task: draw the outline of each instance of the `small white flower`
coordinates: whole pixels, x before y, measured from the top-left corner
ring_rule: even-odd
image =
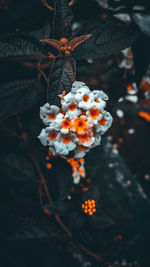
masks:
[[[80,174],[76,171],[73,175],[73,180],[74,184],[78,184],[79,183],[81,178],[80,179]]]
[[[91,100],[91,102],[94,98],[94,96],[92,92],[91,93],[88,87],[84,87],[82,88],[77,89],[75,96],[75,101],[76,99],[77,103],[82,102],[80,101],[88,102],[88,100]],[[85,97],[85,101],[84,99],[84,95]]]
[[[53,127],[46,127],[44,130],[43,128],[39,136],[38,137],[43,145],[46,146],[53,146],[55,140],[56,140],[58,133]]]
[[[93,108],[86,112],[86,116],[92,119],[93,120],[93,124],[97,124],[98,121],[102,118],[102,114],[99,108],[95,107],[93,107]]]
[[[100,145],[101,141],[101,135],[97,134],[95,134],[95,139],[93,144],[92,147],[96,147],[96,146]]]
[[[95,124],[96,132],[97,133],[104,134],[110,127],[112,123],[113,119],[109,112],[105,111],[103,111],[102,116],[103,116],[102,119],[100,119],[98,123],[97,124],[96,126]]]
[[[87,111],[87,110],[91,109],[94,105],[94,95],[93,93],[89,91],[89,92],[87,91],[86,93],[86,90],[82,90],[84,91],[77,93],[76,97],[78,102],[79,102],[79,108],[80,108]]]
[[[75,101],[75,95],[71,92],[70,92],[64,96],[64,101],[68,103],[71,103]],[[63,101],[62,100],[62,102],[63,102]]]
[[[95,98],[103,100],[107,100],[106,101],[108,100],[108,96],[101,90],[93,90],[93,95],[94,93]]]
[[[39,136],[38,137],[40,140],[43,146],[47,146],[48,145],[47,141],[48,135],[46,131],[46,129],[42,129],[42,130]]]
[[[95,137],[94,136],[90,136],[87,134],[83,136],[80,136],[79,139],[78,144],[86,147],[91,147],[91,146],[94,142],[95,141]]]
[[[77,89],[81,88],[82,87],[86,86],[84,82],[76,81],[72,84],[72,87],[71,92],[75,94],[76,94]]]
[[[133,65],[133,64],[132,60],[128,59],[123,59],[119,65],[118,66],[122,69],[131,69]]]
[[[49,103],[46,103],[44,106],[40,107],[40,117],[45,125],[49,125],[49,123],[55,120],[56,116],[59,112],[60,108],[54,105],[50,105]]]
[[[53,146],[55,141],[56,141],[58,134],[58,133],[55,128],[54,128],[50,126],[48,127],[46,127],[47,139],[47,143],[49,146]]]
[[[72,119],[79,116],[81,114],[81,110],[80,109],[76,109],[72,111],[70,110],[67,111],[66,114],[70,119]]]
[[[70,118],[66,115],[65,115],[62,121],[61,126],[60,132],[64,134],[68,134],[72,126],[72,122]]]
[[[138,100],[138,96],[136,95],[128,95],[124,98],[127,100],[131,102],[136,103]]]
[[[70,151],[73,151],[75,149],[77,140],[78,140],[76,136],[77,135],[75,135],[71,133],[67,135],[62,135],[64,134],[59,133],[57,139],[54,143],[54,146],[57,154],[64,155],[68,155]]]
[[[132,50],[131,48],[127,48],[123,50],[122,53],[124,57],[124,58],[119,65],[120,68],[128,69],[132,69],[133,65],[134,65],[133,58]]]
[[[82,158],[89,152],[90,148],[86,148],[82,146],[77,146],[74,152],[75,153],[74,158],[78,159]]]
[[[127,58],[128,58],[132,59],[133,57],[132,50],[130,46],[129,48],[127,48],[123,50],[122,51],[123,55]]]
[[[58,132],[62,126],[62,122],[64,118],[64,115],[62,113],[58,113],[55,120],[52,122],[51,123],[52,127],[53,126]]]
[[[79,108],[78,110],[78,105],[76,101],[75,100],[72,102],[62,102],[62,107],[63,111],[65,111],[67,116],[71,119],[75,117],[77,117],[81,114],[81,110]]]
[[[136,83],[132,83],[132,85],[127,86],[128,94],[131,95],[135,95],[137,92],[137,87]]]
[[[125,117],[124,116],[124,111],[119,109],[115,111],[117,112],[116,113],[119,118]]]

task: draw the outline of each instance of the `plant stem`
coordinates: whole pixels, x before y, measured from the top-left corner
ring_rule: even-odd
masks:
[[[30,157],[35,166],[41,180],[41,182],[45,191],[48,201],[51,202],[52,200],[52,199],[48,190],[45,177],[44,176],[39,165],[36,161],[32,155],[30,155]],[[87,254],[96,260],[96,261],[100,262],[104,261],[103,260],[100,255],[97,255],[90,251],[85,247],[81,244],[79,243],[75,244],[71,239],[71,243],[75,246],[76,246],[86,253]],[[61,220],[58,215],[54,215],[54,217],[60,226],[65,232],[70,240],[71,238],[72,240],[72,235],[71,231],[67,228]]]

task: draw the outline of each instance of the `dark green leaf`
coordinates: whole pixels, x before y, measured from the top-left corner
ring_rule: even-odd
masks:
[[[144,33],[148,36],[150,37],[150,15],[143,15],[139,14],[135,14],[134,13],[133,18],[135,22],[143,33]]]
[[[136,220],[138,225],[139,225],[149,221],[148,219],[149,205],[148,200],[144,197],[142,192],[139,189],[130,171],[119,154],[119,151],[115,149],[112,144],[108,139],[103,137],[101,145],[92,151],[86,156],[86,162],[85,160],[87,177],[91,177],[93,183],[100,189],[101,195],[100,202],[102,207],[102,211],[105,213],[113,220],[119,231],[128,231],[128,229],[135,229],[135,222]],[[132,185],[128,186],[127,185],[129,181]]]
[[[55,1],[56,5],[56,12],[54,24],[54,37],[55,39],[59,39],[63,37],[67,38],[71,37],[71,24],[72,14],[71,9],[68,5],[68,1],[66,0],[57,0]]]
[[[14,0],[9,3],[9,14],[14,20],[25,21],[28,19],[28,20],[32,18],[34,24],[34,20],[36,20],[36,23],[41,22],[41,18],[44,14],[43,15],[43,10],[45,11],[41,0],[22,0],[21,2],[18,0]],[[41,16],[40,18],[38,17],[40,14]],[[39,20],[38,22],[37,20],[38,18]],[[34,12],[35,11],[37,12]]]
[[[68,207],[65,202],[55,202],[53,201],[44,206],[44,210],[45,209],[49,211],[53,214],[60,215],[66,215],[66,214],[68,211]]]
[[[84,224],[86,219],[85,215],[84,217],[80,211],[80,213],[76,211],[70,211],[68,214],[68,225],[70,229],[78,229],[82,227]]]
[[[99,228],[104,229],[109,227],[113,225],[113,222],[106,214],[102,213],[101,214],[97,214],[90,217],[89,218],[89,223],[93,226],[97,228]]]
[[[29,198],[35,199],[36,196],[37,203],[39,198],[38,195],[38,190],[36,182],[36,174],[34,169],[30,162],[25,158],[19,155],[15,154],[10,154],[5,156],[3,155],[0,159],[0,167],[2,175],[8,180],[11,186],[16,193],[17,195],[21,195],[21,198],[25,198],[29,200]]]
[[[0,158],[1,169],[2,168],[4,168],[6,173],[10,176],[12,180],[19,182],[27,180],[34,180],[35,176],[35,174],[33,166],[23,157],[19,155],[15,154],[9,154],[11,155],[4,156]]]
[[[50,27],[49,23],[46,23],[43,27],[38,30],[34,31],[27,32],[28,34],[40,41],[42,39],[46,39],[50,37]],[[25,32],[24,34],[26,34]]]
[[[64,199],[70,194],[73,183],[72,172],[72,170],[69,164],[67,161],[61,158],[54,158],[56,159],[51,159],[52,166],[51,170],[47,171],[49,172],[49,179],[47,180],[50,192],[52,192],[52,199],[57,200],[59,199],[60,200]]]
[[[47,217],[39,206],[31,202],[19,201],[13,201],[9,205],[2,209],[1,211],[3,215],[2,217],[1,223],[5,225],[4,230],[5,234],[4,238],[7,240],[17,240],[15,241],[24,240],[34,240],[38,241],[47,239],[52,241],[52,246],[56,246],[54,245],[59,241],[63,239],[64,235],[62,231],[58,225],[55,222],[53,218]]]
[[[74,53],[74,57],[79,60],[82,59],[86,59],[92,57],[98,57],[107,56],[118,52],[130,46],[134,43],[137,38],[139,34],[139,32],[135,26],[134,24],[128,25],[125,24],[115,18],[110,17],[105,19],[97,18],[96,20],[84,23],[82,27],[77,30],[76,35],[77,36],[85,34],[92,34],[91,38],[90,38],[85,42],[78,47],[76,49]]]
[[[42,45],[37,39],[32,36],[22,33],[13,33],[2,36],[0,39],[0,59],[9,58],[20,58],[29,57],[29,59],[44,58],[46,57],[46,52]]]
[[[34,79],[36,80],[29,80],[15,81],[7,83],[2,84],[0,87],[0,121],[4,120],[13,114],[15,114],[24,110],[32,106],[40,100],[44,94],[44,90],[39,80]]]
[[[76,67],[75,62],[72,58],[66,59],[59,59],[61,58],[57,59],[53,67],[52,72],[50,78],[49,86],[48,91],[48,101],[51,105],[52,104],[60,105],[60,99],[57,95],[62,94],[65,89],[66,93],[68,93],[71,89],[73,81],[74,82],[76,74]]]
[[[83,197],[84,201],[89,200],[87,199],[91,200],[95,200],[97,203],[99,201],[100,191],[99,193],[99,188],[96,186],[91,186],[87,192],[85,193],[84,193]]]

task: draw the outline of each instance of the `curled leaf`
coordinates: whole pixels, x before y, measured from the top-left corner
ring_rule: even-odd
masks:
[[[92,21],[87,22],[82,25],[76,32],[75,34],[76,36],[81,34],[92,34],[91,38],[82,44],[77,48],[76,49],[74,53],[74,57],[79,60],[84,59],[86,59],[92,57],[101,57],[110,55],[118,52],[132,45],[135,41],[139,35],[139,32],[137,28],[134,24],[127,25],[115,18],[110,17],[105,19],[98,18]]]

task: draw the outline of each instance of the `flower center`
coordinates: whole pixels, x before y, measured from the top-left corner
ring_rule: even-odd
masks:
[[[55,120],[56,116],[56,114],[52,113],[51,112],[48,116],[49,119],[54,120]]]
[[[79,127],[83,127],[84,126],[84,122],[83,121],[79,121],[78,124]]]
[[[74,121],[73,126],[73,131],[77,132],[79,134],[84,134],[87,126],[87,124],[86,120],[85,120],[81,118],[78,118]]]
[[[57,135],[57,133],[55,132],[51,132],[49,135],[49,139],[52,140],[56,139]]]
[[[65,119],[64,121],[63,119],[62,126],[64,129],[69,129],[71,127],[72,123],[70,119]]]
[[[127,88],[128,91],[131,91],[133,89],[132,85],[128,85]]]
[[[83,101],[86,102],[88,102],[89,98],[89,97],[86,93],[83,97]]]
[[[95,119],[99,116],[100,112],[97,108],[92,108],[89,112],[90,117],[93,119]]]
[[[80,147],[79,151],[82,152],[86,149],[84,147]]]
[[[99,103],[99,99],[97,98],[96,97],[95,102]]]
[[[68,107],[68,108],[70,111],[74,111],[76,109],[77,105],[75,103],[71,103]]]
[[[84,169],[79,169],[79,173],[82,175],[84,175],[85,172]]]
[[[71,137],[67,136],[66,135],[63,139],[63,143],[65,144],[69,144],[71,140]]]
[[[90,140],[90,136],[88,134],[84,134],[84,135],[79,136],[79,140],[82,142],[88,142]]]
[[[102,118],[99,123],[101,125],[105,125],[106,123],[106,119],[104,118]]]

